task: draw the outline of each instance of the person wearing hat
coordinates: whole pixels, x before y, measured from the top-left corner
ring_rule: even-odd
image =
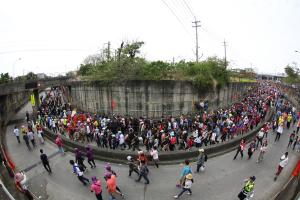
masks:
[[[256,139],[257,137],[256,149],[258,149],[259,144],[259,142],[262,147],[263,140],[265,133],[264,132],[264,128],[260,128],[262,129],[257,133]]]
[[[26,182],[27,184],[27,179],[26,175],[22,172],[18,172],[17,174],[16,172],[15,178],[15,182],[17,186],[24,194],[27,198],[28,200],[32,200],[34,199],[33,197],[27,188]]]
[[[274,178],[274,181],[276,181],[282,170],[288,163],[288,152],[285,152],[285,154],[281,156],[280,161],[278,166],[277,171]]]
[[[107,190],[109,194],[109,200],[113,200],[117,198],[114,197],[115,194],[119,194],[122,198],[124,198],[124,194],[119,191],[118,188],[116,181],[116,175],[109,173],[108,172],[105,176],[105,178],[107,185]]]
[[[82,182],[86,187],[87,183],[85,182],[90,182],[88,178],[87,180],[87,178],[83,176],[83,172],[80,168],[77,163],[74,162],[74,160],[70,160],[69,162],[72,166],[73,172],[74,173],[77,175],[79,181]]]
[[[255,183],[256,178],[255,176],[251,176],[250,178],[245,180],[245,184],[246,183],[242,190],[238,195],[238,197],[240,200],[244,200],[245,199],[251,195],[253,195],[253,192],[255,184],[254,181]]]
[[[110,163],[108,163],[105,165],[105,169],[104,178],[107,182],[107,175],[109,175],[109,174],[114,176],[114,181],[116,182],[116,179],[117,175],[115,171],[111,169],[111,167]],[[117,185],[116,183],[116,188],[116,189],[118,193],[122,196],[124,196],[124,195],[121,190]]]
[[[133,158],[131,157],[133,156],[127,156],[128,163],[127,161],[127,163],[129,167],[129,176],[131,176],[132,172],[135,172],[138,176],[139,174],[138,167]]]
[[[98,200],[103,200],[102,195],[102,187],[101,180],[96,178],[96,176],[93,176],[92,179],[92,183],[90,187],[91,192],[94,192],[97,199]]]
[[[197,174],[202,166],[204,169],[205,156],[203,147],[202,149],[199,149],[199,154],[197,160],[197,168],[196,173],[197,171]]]
[[[188,195],[191,195],[192,194],[191,187],[193,183],[194,182],[193,177],[191,173],[190,173],[186,175],[184,179],[184,184],[182,190],[178,195],[174,196],[175,199],[179,198],[184,192],[188,191]]]

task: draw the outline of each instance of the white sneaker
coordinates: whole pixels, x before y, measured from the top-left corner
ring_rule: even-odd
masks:
[[[189,195],[193,195],[189,192],[187,194]]]
[[[174,196],[175,199],[179,199],[178,198],[177,194],[176,196]]]

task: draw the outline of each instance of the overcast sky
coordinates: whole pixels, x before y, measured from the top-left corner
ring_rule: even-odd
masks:
[[[110,41],[113,48],[117,48],[123,40],[140,40],[146,42],[141,52],[146,59],[171,61],[174,56],[175,61],[183,60],[195,60],[195,28],[192,28],[193,14],[200,20],[202,26],[199,30],[199,53],[204,55],[201,59],[214,55],[224,58],[223,39],[227,42],[227,55],[232,67],[238,67],[243,68],[253,66],[259,73],[274,73],[283,72],[286,65],[293,62],[300,62],[300,53],[296,53],[295,49],[300,51],[300,0],[294,0],[143,0],[15,0],[0,0],[0,72],[8,72],[14,75],[21,75],[32,71],[36,73],[44,72],[51,75],[77,69],[87,55],[95,53]]]

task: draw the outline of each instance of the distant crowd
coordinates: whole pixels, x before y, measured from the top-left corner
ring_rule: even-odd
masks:
[[[265,117],[270,107],[275,105],[274,99],[280,94],[276,88],[272,86],[261,85],[256,87],[251,88],[241,102],[235,103],[228,109],[219,109],[215,111],[208,112],[203,110],[194,115],[169,116],[163,117],[158,120],[145,117],[136,118],[132,117],[124,117],[120,115],[114,115],[110,117],[96,114],[78,112],[65,100],[63,88],[58,87],[54,88],[47,92],[45,96],[41,98],[41,105],[38,111],[38,115],[37,124],[38,128],[44,126],[56,133],[59,133],[74,141],[85,143],[91,143],[95,142],[99,148],[140,150],[142,145],[147,151],[154,147],[163,151],[186,150],[195,147],[201,147],[227,141],[238,135],[243,134],[257,126]]]

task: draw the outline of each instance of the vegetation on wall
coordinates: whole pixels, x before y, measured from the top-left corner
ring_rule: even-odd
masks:
[[[191,80],[198,89],[203,90],[211,88],[219,89],[228,83],[229,83],[229,73],[225,66],[224,60],[216,57],[211,57],[203,61],[197,63],[195,62],[187,62],[183,60],[179,62],[173,63],[161,61],[148,61],[139,55],[140,53],[140,49],[144,43],[139,41],[122,43],[118,49],[113,53],[109,49],[105,49],[98,54],[88,56],[81,65],[78,72],[84,79],[93,80],[115,80],[119,81],[128,80]]]
[[[298,67],[297,68],[297,63],[293,63],[293,66],[289,65],[288,64],[285,68],[285,72],[287,75],[287,77],[283,80],[287,83],[300,83],[300,79],[299,74],[300,71]]]

